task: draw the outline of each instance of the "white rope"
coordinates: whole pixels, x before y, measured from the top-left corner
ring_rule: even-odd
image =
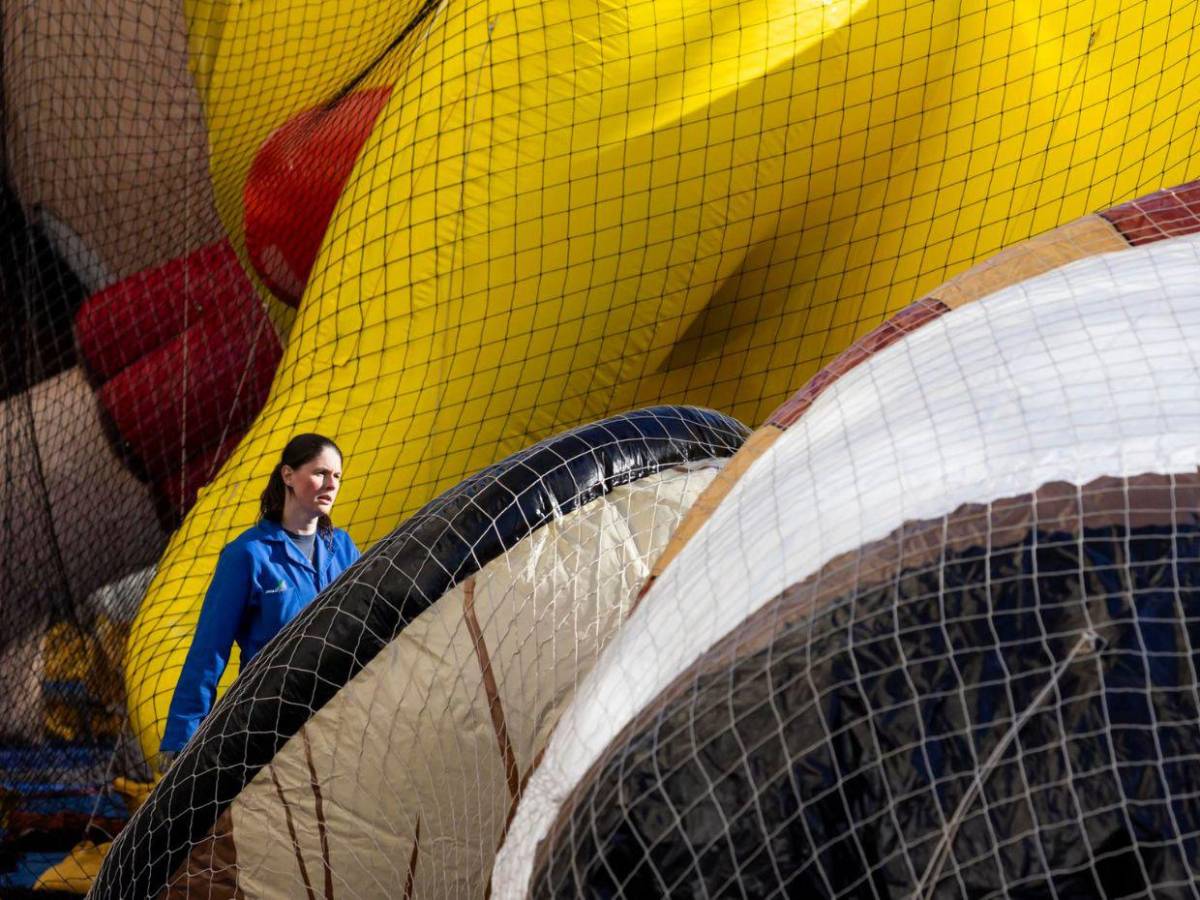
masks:
[[[956,835],[966,814],[981,793],[984,785],[1009,747],[1032,716],[1045,702],[1071,664],[1082,655],[1090,655],[1098,651],[1103,642],[1097,633],[1089,629],[1081,634],[1079,639],[1067,657],[1056,669],[1047,683],[1015,721],[977,772],[971,787],[964,796],[944,830],[942,837],[925,872],[913,893],[912,898],[932,898]]]

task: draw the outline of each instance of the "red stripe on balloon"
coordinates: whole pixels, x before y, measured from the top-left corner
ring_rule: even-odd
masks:
[[[1177,187],[1160,191],[1100,213],[1132,245],[1136,246],[1174,237],[1200,232],[1200,179]]]
[[[119,449],[151,479],[159,482],[184,470],[187,461],[221,444],[224,439],[247,428],[263,406],[282,352],[278,339],[257,297],[234,310],[209,314],[168,343],[133,363],[97,390],[99,402],[122,442]]]
[[[793,425],[829,386],[870,357],[947,312],[950,308],[940,301],[932,298],[924,298],[911,304],[849,347],[820,371],[801,389],[778,408],[767,420],[767,424],[785,429]]]
[[[83,303],[75,316],[75,333],[83,364],[96,382],[107,381],[137,360],[175,338],[189,326],[212,312],[237,309],[254,295],[254,289],[228,240],[201,248],[189,255],[128,277],[94,294]]]

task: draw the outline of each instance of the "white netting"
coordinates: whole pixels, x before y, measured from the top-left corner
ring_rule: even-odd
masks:
[[[1198,552],[1195,507],[1200,463],[1199,240],[1184,238],[1070,264],[940,317],[845,374],[753,464],[701,531],[666,570],[576,695],[527,791],[498,866],[494,896],[646,895],[765,896],[799,890],[823,896],[1136,895],[1190,885],[1200,827],[1189,755],[1200,726],[1193,638]]]
[[[1195,427],[1195,241],[1200,225],[1200,4],[1194,0],[622,0],[616,3],[387,0],[13,0],[0,14],[0,305],[0,604],[0,895],[40,888],[108,897],[601,895],[1187,894],[1196,854],[1189,767],[1197,712],[1189,627]],[[263,483],[291,437],[308,431],[335,439],[346,475],[332,520],[367,556],[314,600],[232,616],[204,682],[203,725],[170,767],[169,709],[193,646],[221,550],[258,523]],[[288,591],[279,569],[263,564],[255,598]]]

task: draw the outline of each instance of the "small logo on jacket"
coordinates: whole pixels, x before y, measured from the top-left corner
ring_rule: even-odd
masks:
[[[281,593],[286,591],[287,587],[284,581],[281,579],[276,587],[268,589],[263,593],[270,594]]]

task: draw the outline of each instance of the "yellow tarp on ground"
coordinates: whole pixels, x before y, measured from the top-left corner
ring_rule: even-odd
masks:
[[[172,540],[131,636],[126,672],[133,720],[148,755],[156,750],[165,713],[219,548],[254,520],[265,476],[290,433],[315,429],[332,435],[346,452],[346,478],[335,516],[366,547],[426,501],[487,463],[563,428],[660,400],[711,405],[754,424],[852,339],[960,270],[1021,239],[1115,203],[1195,177],[1200,31],[1191,1],[939,0],[705,2],[553,3],[440,4],[361,84],[395,86],[341,199],[295,321],[276,304],[273,318],[290,335],[270,399],[254,427]],[[256,148],[277,125],[350,84],[415,17],[415,4],[191,1],[193,61],[211,128],[213,182],[222,217],[241,251],[241,186]]]
[[[104,859],[112,847],[112,842],[106,842],[98,845],[90,841],[83,841],[71,850],[62,860],[47,868],[35,881],[34,890],[57,891],[85,894],[90,890],[98,874]]]

